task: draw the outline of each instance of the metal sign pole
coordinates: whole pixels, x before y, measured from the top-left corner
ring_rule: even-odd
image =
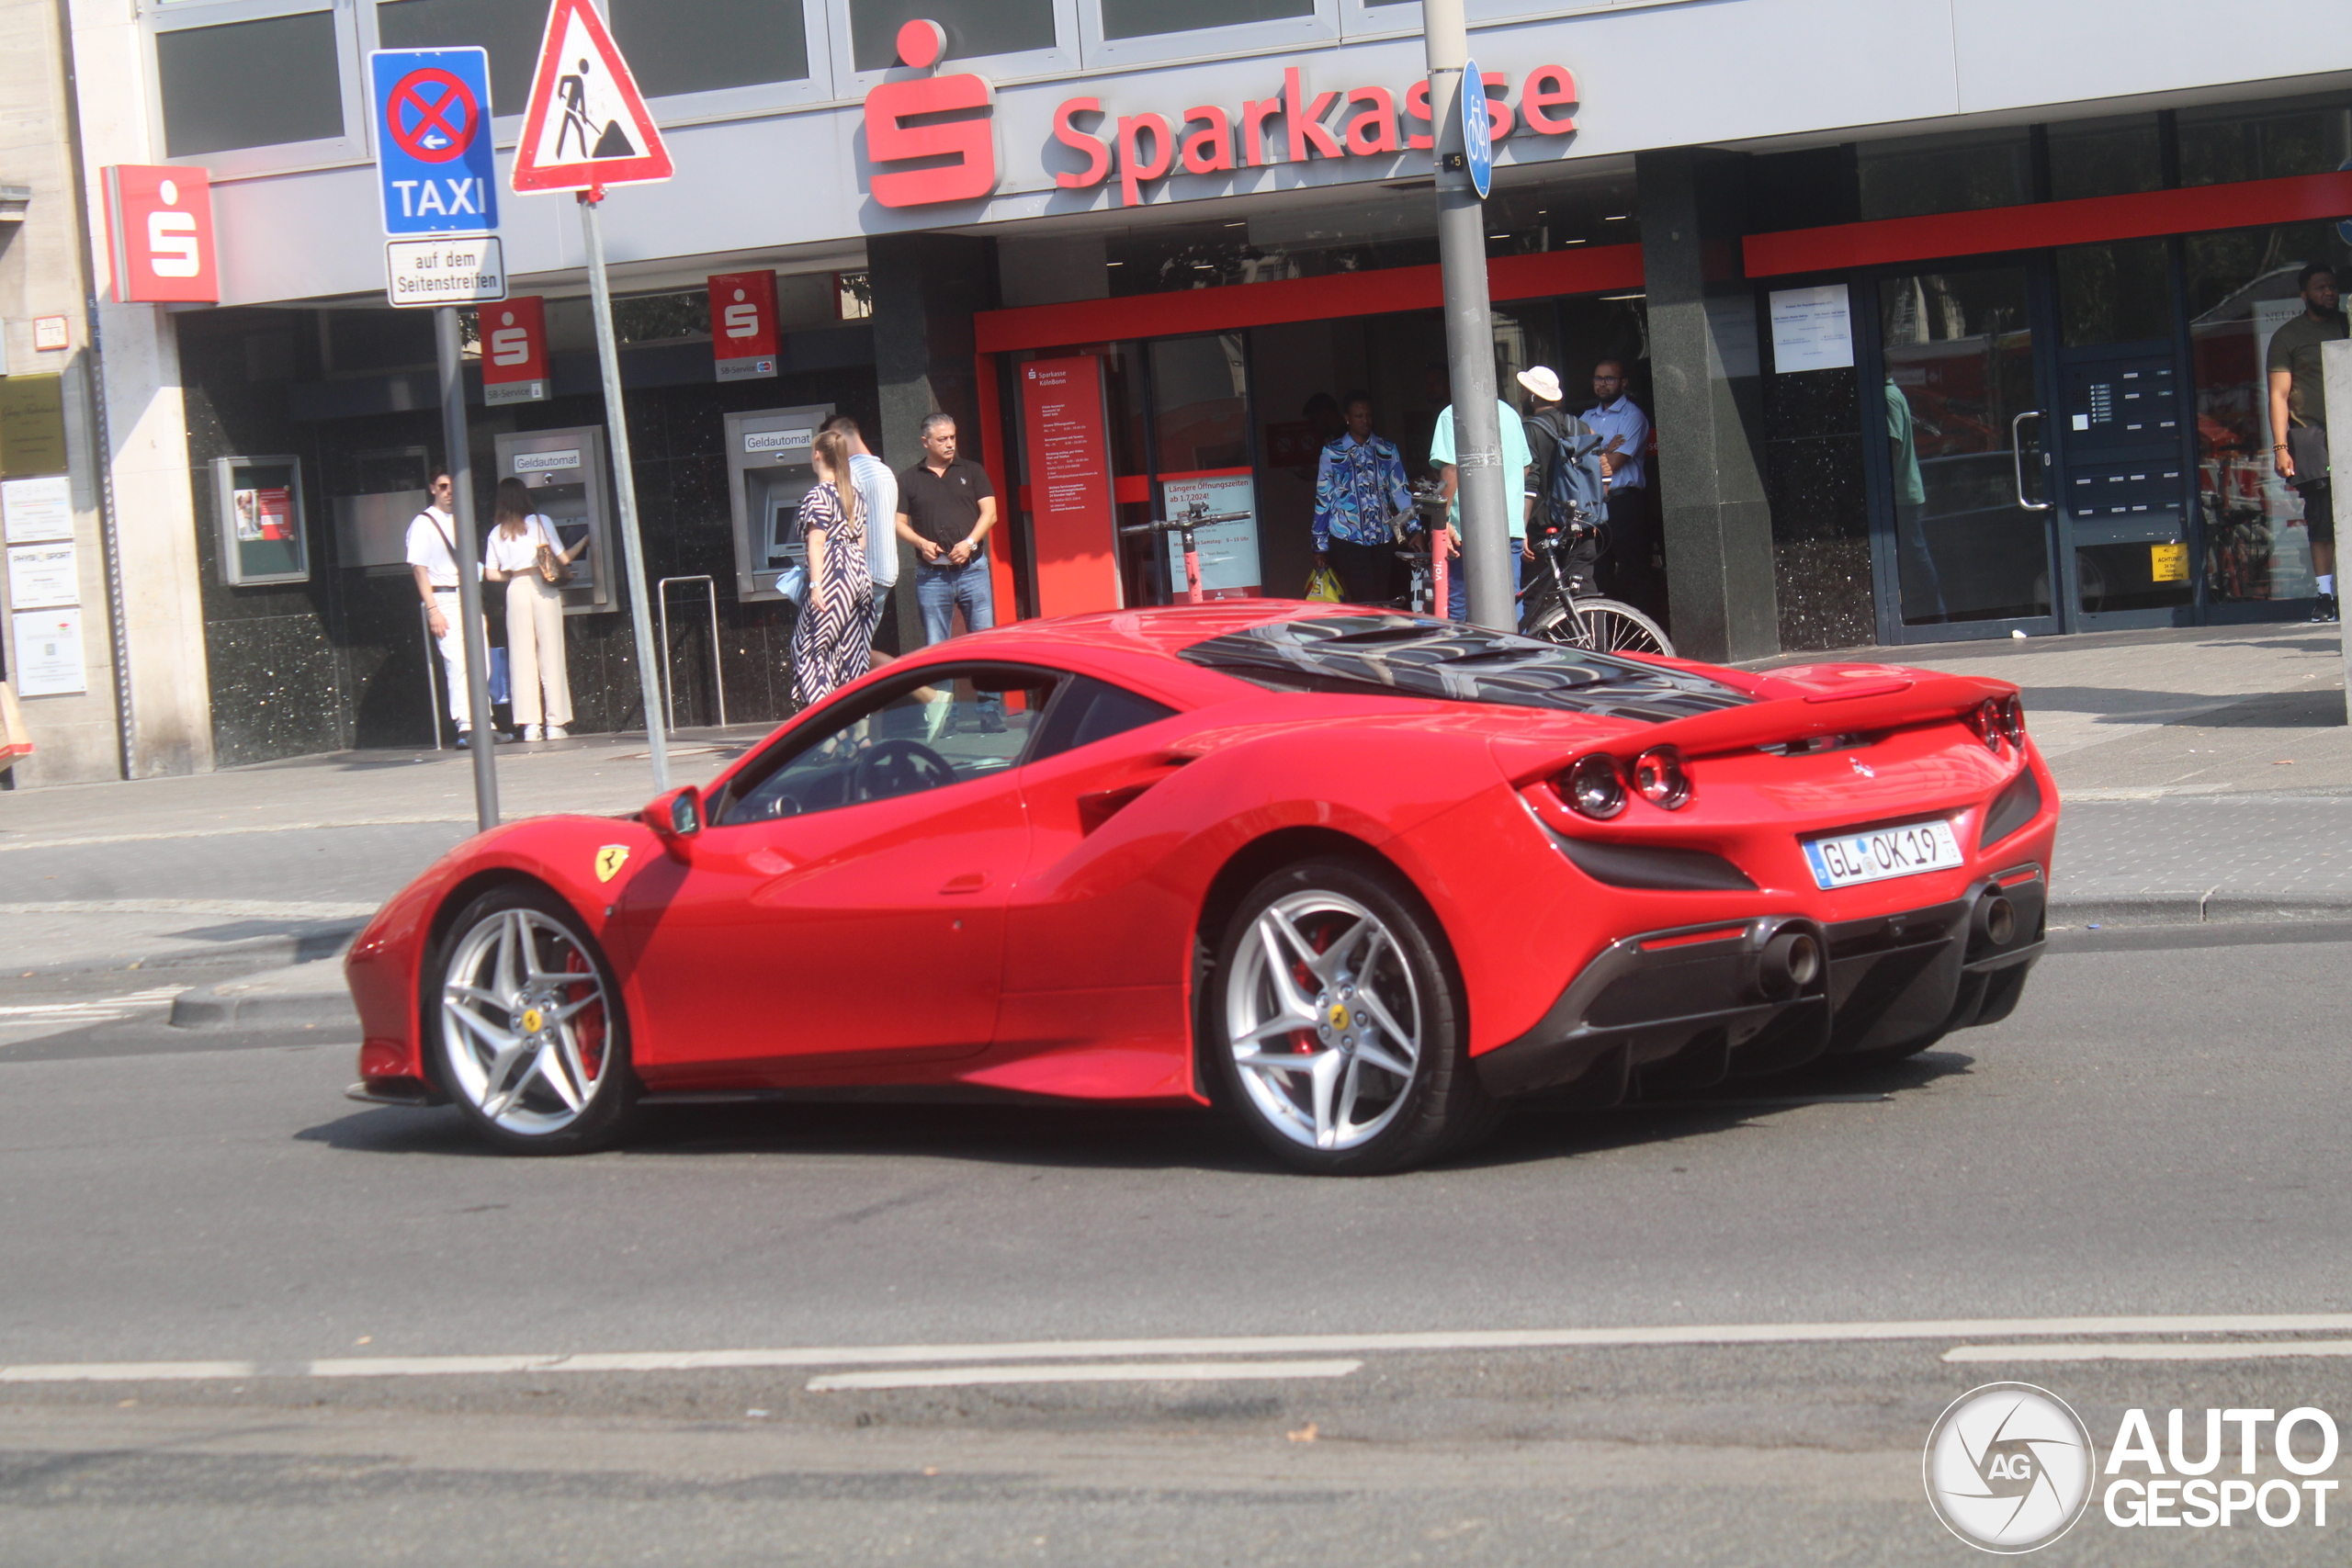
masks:
[[[498,824],[500,817],[494,765],[496,729],[489,695],[488,652],[482,610],[480,568],[482,552],[474,510],[462,366],[461,329],[457,308],[444,305],[435,310],[446,461],[452,482],[459,606],[465,658],[471,757],[479,827],[485,830]]]
[[[603,188],[593,187],[579,196],[616,482],[616,502],[653,777],[657,793],[671,788],[666,736],[646,570],[635,506],[633,474],[599,214]]]
[[[1464,94],[1484,92],[1483,83],[1464,79],[1468,45],[1463,0],[1423,0],[1426,52],[1435,138],[1437,205],[1445,322],[1451,374],[1455,457],[1470,620],[1507,632],[1517,627],[1508,508],[1518,503],[1522,476],[1504,473],[1499,434],[1483,207],[1469,164],[1464,126]]]

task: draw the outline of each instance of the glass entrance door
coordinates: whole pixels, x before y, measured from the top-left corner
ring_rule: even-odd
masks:
[[[1877,286],[1883,369],[1883,423],[1894,515],[1891,535],[1881,532],[1881,581],[1894,588],[1905,640],[1983,635],[2008,626],[2032,633],[2058,630],[2052,494],[2044,394],[2036,350],[2030,274],[2022,264],[1882,277]]]

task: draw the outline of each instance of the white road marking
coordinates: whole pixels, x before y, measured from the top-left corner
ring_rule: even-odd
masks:
[[[153,898],[142,899],[68,900],[0,903],[0,916],[161,914],[284,919],[357,919],[370,917],[382,906],[375,902]]]
[[[830,1374],[810,1380],[806,1388],[811,1392],[1076,1382],[1272,1380],[1345,1377],[1362,1367],[1360,1359],[1337,1360],[1080,1363],[927,1369]]]
[[[2352,1314],[2315,1314],[1979,1319],[1449,1331],[879,1346],[264,1360],[71,1362],[0,1365],[0,1383],[479,1375],[561,1372],[628,1372],[1028,1360],[1108,1360],[1137,1358],[1488,1351],[1561,1348],[1995,1339],[2001,1337],[2352,1332]]]
[[[0,852],[178,840],[186,839],[365,827],[471,823],[475,818],[438,812],[430,814],[384,816],[372,818],[277,823],[259,823],[107,835],[8,838],[0,840]]]
[[[2009,1361],[2064,1362],[2103,1360],[2155,1361],[2210,1361],[2309,1357],[2352,1357],[2352,1339],[2256,1342],[2149,1343],[2018,1345],[1962,1345],[1947,1351],[1940,1359],[1949,1363],[2006,1362]]]
[[[118,1021],[141,1010],[167,1006],[186,987],[171,986],[114,998],[55,1003],[0,1006],[0,1026],[60,1021],[95,1022]]]

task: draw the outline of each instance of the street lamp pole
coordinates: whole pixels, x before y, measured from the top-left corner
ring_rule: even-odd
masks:
[[[1451,373],[1455,461],[1470,620],[1501,630],[1516,628],[1508,508],[1518,502],[1519,476],[1503,473],[1486,254],[1484,206],[1469,165],[1464,135],[1464,93],[1484,94],[1483,83],[1464,81],[1468,51],[1464,0],[1421,0],[1437,168],[1435,183],[1446,333]]]

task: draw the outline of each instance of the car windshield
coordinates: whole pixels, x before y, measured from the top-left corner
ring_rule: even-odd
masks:
[[[1265,624],[1203,641],[1182,651],[1184,660],[1274,690],[1407,696],[1611,716],[1657,722],[1747,704],[1748,695],[1704,676],[1467,625],[1396,614],[1363,614]]]

